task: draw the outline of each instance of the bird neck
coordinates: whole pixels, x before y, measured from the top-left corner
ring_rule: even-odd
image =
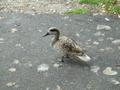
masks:
[[[58,31],[54,36],[52,43],[52,46],[59,40],[60,34]]]

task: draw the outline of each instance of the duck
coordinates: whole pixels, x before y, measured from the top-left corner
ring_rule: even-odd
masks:
[[[60,36],[60,30],[59,29],[55,27],[52,27],[48,29],[48,32],[42,37],[51,36],[49,35],[53,36],[53,37],[52,41],[51,46],[59,52],[62,53],[62,57],[61,61],[64,62],[64,59],[62,58],[66,57],[73,56],[78,58],[83,61],[87,62],[91,60],[91,58],[86,54],[84,49],[82,49],[78,43],[74,40],[68,37],[64,36]]]

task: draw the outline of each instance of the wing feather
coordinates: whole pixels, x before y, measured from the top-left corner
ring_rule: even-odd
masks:
[[[61,46],[64,51],[65,49],[65,52],[69,52],[74,54],[75,52],[75,54],[80,53],[83,51],[77,43],[77,42],[69,38],[65,37],[63,38],[61,38],[62,44],[62,46]]]

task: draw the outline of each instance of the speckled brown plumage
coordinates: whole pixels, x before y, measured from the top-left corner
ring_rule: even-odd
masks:
[[[81,47],[76,43],[77,42],[65,36],[60,37],[60,33],[58,29],[56,28],[50,28],[47,34],[43,36],[50,35],[54,35],[54,37],[52,41],[52,44],[51,44],[53,48],[54,48],[58,51],[62,53],[64,55],[73,55],[81,59],[81,60],[88,61],[90,60],[90,57],[86,55],[82,49],[83,48],[79,48]]]

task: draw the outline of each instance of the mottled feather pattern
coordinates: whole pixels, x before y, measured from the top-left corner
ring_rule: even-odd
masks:
[[[65,55],[69,56],[68,55],[77,57],[78,58],[81,60],[86,61],[90,61],[91,58],[86,54],[82,48],[80,48],[79,44],[75,43],[77,42],[65,36],[60,37],[60,33],[58,29],[56,28],[50,28],[46,35],[43,36],[50,35],[54,35],[54,37],[52,41],[52,44],[51,44],[53,47],[54,48],[62,54]]]
[[[53,47],[60,50],[61,51],[68,54],[70,53],[71,54],[77,54],[81,53],[82,50],[77,43],[73,40],[64,36],[62,37],[60,37],[59,40],[55,43]]]

